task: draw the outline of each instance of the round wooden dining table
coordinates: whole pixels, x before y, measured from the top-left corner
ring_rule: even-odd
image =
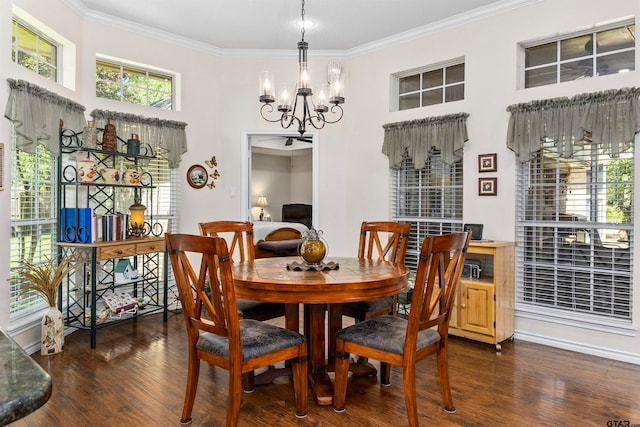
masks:
[[[405,289],[409,272],[404,266],[385,261],[353,258],[332,258],[325,261],[327,268],[320,271],[306,269],[301,257],[275,257],[257,259],[251,262],[235,263],[232,268],[236,298],[270,302],[286,303],[286,327],[298,331],[298,304],[305,304],[305,334],[309,343],[310,365],[310,380],[316,403],[320,405],[331,405],[333,400],[333,385],[327,373],[334,359],[335,353],[335,332],[340,328],[342,315],[340,309],[340,303],[372,300],[396,295]],[[325,314],[329,306],[329,350],[326,354],[325,327]]]

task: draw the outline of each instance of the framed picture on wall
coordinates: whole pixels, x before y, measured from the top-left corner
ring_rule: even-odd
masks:
[[[497,172],[497,156],[496,152],[491,154],[482,154],[478,156],[478,168],[480,173],[487,172]]]
[[[497,178],[479,178],[479,196],[497,196]]]
[[[200,165],[196,164],[197,165],[192,165],[189,169],[187,173],[187,180],[190,186],[197,189],[203,188],[207,184],[208,178],[208,173],[204,167]]]

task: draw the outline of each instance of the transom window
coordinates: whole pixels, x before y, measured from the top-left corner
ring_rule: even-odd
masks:
[[[614,28],[605,28],[597,31],[579,34],[572,37],[556,39],[539,44],[524,46],[524,87],[528,88],[611,74],[631,71],[635,70],[635,23],[631,22]]]
[[[463,62],[443,67],[427,69],[408,75],[398,75],[398,109],[403,110],[456,101],[464,99],[464,78],[465,64]]]
[[[58,59],[58,45],[50,39],[40,32],[30,27],[26,24],[14,18],[12,21],[12,61],[52,81],[57,81]]]
[[[463,215],[463,164],[461,159],[450,166],[443,162],[440,155],[431,155],[423,169],[415,169],[412,159],[408,156],[404,159],[400,168],[391,170],[392,220],[412,224],[405,263],[412,271],[416,271],[422,242],[426,236],[445,234],[457,231],[462,231]]]
[[[96,60],[96,96],[136,104],[171,110],[173,106],[173,77],[170,73],[165,74],[147,69],[101,60]]]

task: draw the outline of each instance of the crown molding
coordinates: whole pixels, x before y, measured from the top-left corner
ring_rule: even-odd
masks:
[[[414,40],[423,36],[439,32],[503,13],[542,2],[546,0],[505,0],[500,2],[492,4],[467,12],[411,30],[353,48],[346,51],[346,56],[356,56],[370,53]]]
[[[125,19],[115,17],[88,9],[78,0],[62,0],[68,6],[81,15],[92,21],[112,26],[177,45],[187,47],[203,53],[222,57],[251,58],[288,58],[297,56],[297,50],[243,49],[227,49],[221,48],[151,27],[135,23]],[[343,58],[370,53],[413,40],[431,34],[453,28],[491,16],[545,1],[546,0],[505,0],[467,12],[430,24],[356,47],[348,50],[322,51],[313,51],[313,57]]]

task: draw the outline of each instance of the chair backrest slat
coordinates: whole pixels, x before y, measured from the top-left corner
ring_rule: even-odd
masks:
[[[200,330],[211,332],[223,336],[229,337],[229,346],[239,346],[239,322],[231,270],[231,263],[225,238],[166,233],[165,239],[179,294],[188,334],[190,340],[197,340]]]
[[[418,331],[437,326],[441,335],[448,333],[448,328],[452,307],[455,299],[457,287],[464,263],[466,252],[470,238],[470,233],[463,232],[425,238],[422,245],[414,284],[414,288],[409,317],[405,345],[414,347]]]
[[[404,264],[404,260],[406,254],[411,224],[407,224],[395,222],[390,222],[377,221],[373,222],[363,222],[361,228],[358,255],[359,259],[368,259],[387,260],[396,263]],[[387,241],[385,246],[382,245],[380,236],[386,234]]]
[[[231,257],[232,261],[240,261],[238,262],[253,261],[255,258],[255,249],[253,239],[253,224],[249,222],[237,221],[212,221],[210,222],[199,223],[199,228],[202,235],[213,237],[222,237],[226,239],[229,253]]]

